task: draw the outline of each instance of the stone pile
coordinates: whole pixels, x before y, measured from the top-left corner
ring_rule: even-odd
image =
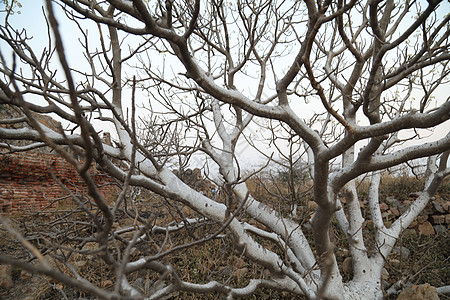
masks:
[[[448,232],[450,225],[450,200],[440,198],[440,196],[432,199],[414,222],[413,221],[405,232],[405,234],[410,235],[420,234],[421,235],[431,235]],[[380,203],[380,208],[383,217],[388,223],[393,221],[407,210],[413,202],[421,193],[413,193],[409,195],[408,199],[401,202],[392,196],[386,197],[385,201]]]

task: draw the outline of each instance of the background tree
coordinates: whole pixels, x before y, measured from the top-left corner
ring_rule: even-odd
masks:
[[[443,128],[450,117],[450,101],[443,91],[448,85],[449,6],[441,1],[336,1],[236,1],[174,1],[156,2],[111,0],[102,2],[61,0],[45,2],[50,42],[43,50],[33,47],[26,31],[12,26],[10,13],[4,13],[4,21],[0,28],[2,43],[1,58],[0,103],[17,108],[23,116],[1,120],[2,124],[28,123],[26,127],[0,127],[1,145],[11,153],[48,145],[72,164],[88,186],[88,197],[71,194],[77,209],[96,229],[86,236],[67,232],[65,227],[51,228],[58,231],[44,252],[46,257],[4,221],[5,226],[21,240],[37,263],[31,263],[0,254],[0,261],[49,276],[102,298],[158,298],[180,291],[203,293],[218,292],[231,298],[253,294],[260,287],[285,291],[311,298],[343,299],[382,298],[381,276],[384,262],[401,234],[427,205],[450,170],[447,166],[450,143],[450,135],[446,132],[434,140],[426,138],[425,129]],[[282,135],[274,130],[280,125],[303,155],[311,174],[313,199],[317,206],[311,222],[314,241],[308,241],[297,219],[273,209],[255,198],[248,189],[238,145],[262,120],[270,120],[273,138]],[[180,276],[181,269],[165,261],[166,255],[220,238],[246,261],[265,270],[265,276],[252,279],[245,286],[235,286],[221,280],[194,282]],[[421,158],[428,158],[422,193],[388,228],[381,217],[379,189],[382,171]],[[184,182],[171,171],[204,160],[205,173],[214,167],[220,171],[221,197],[196,190]],[[108,291],[95,286],[77,272],[70,260],[73,253],[99,256],[112,272],[116,284]],[[353,260],[353,279],[343,282],[330,234],[330,225],[336,216]],[[368,250],[363,235],[365,226],[356,189],[356,179],[366,175],[369,181],[368,202],[375,233],[374,248]],[[88,171],[94,163],[121,183],[121,191],[111,204],[98,191]],[[152,213],[143,218],[135,199],[129,199],[129,191],[137,188],[159,195],[158,210],[167,212],[176,222]],[[74,22],[79,29],[85,64],[70,61],[71,49],[66,47],[58,22]],[[168,282],[162,289],[142,292],[129,284],[128,278],[143,269],[160,274],[159,281]],[[53,114],[64,125],[55,130],[37,122],[34,113]],[[103,125],[114,129],[115,146],[103,144],[100,134]],[[190,238],[169,244],[170,235],[183,228]],[[123,212],[134,220],[131,228],[116,227]],[[47,261],[49,256],[69,270],[64,274]],[[32,146],[14,146],[13,140],[29,140]],[[83,159],[77,160],[66,151],[67,147]],[[95,33],[85,27],[97,24]],[[300,159],[292,152],[288,159]],[[250,225],[249,218],[262,226]],[[86,249],[88,242],[96,247]],[[346,199],[344,208],[340,195]]]

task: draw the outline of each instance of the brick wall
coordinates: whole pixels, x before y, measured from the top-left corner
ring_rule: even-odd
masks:
[[[72,204],[72,200],[68,197],[66,200],[56,201],[55,200],[68,195],[55,180],[51,176],[52,171],[61,182],[65,184],[71,191],[86,194],[86,186],[75,170],[73,166],[57,155],[44,153],[28,153],[0,154],[0,213],[6,214],[15,213],[19,213],[25,211],[37,211],[45,208],[54,210],[59,209]],[[100,172],[93,168],[90,172],[99,188],[100,193],[108,200],[112,199],[116,193],[116,186],[112,184],[113,180],[108,176]]]

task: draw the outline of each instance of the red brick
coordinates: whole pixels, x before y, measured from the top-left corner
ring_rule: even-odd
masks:
[[[71,165],[64,161],[63,159],[52,154],[33,153],[0,154],[0,175],[2,182],[0,182],[0,203],[4,208],[4,213],[23,210],[27,208],[32,209],[49,205],[51,200],[65,195],[65,191],[52,179],[49,170],[50,169],[59,177],[61,181],[65,181],[70,189],[75,192],[75,188],[70,184],[76,184],[78,189],[81,190],[85,187],[84,183]],[[93,176],[98,184],[106,183],[110,181],[108,176]],[[113,186],[100,189],[100,192],[108,193],[116,191]],[[54,203],[51,207],[56,208],[58,204]],[[49,169],[48,164],[52,165]]]

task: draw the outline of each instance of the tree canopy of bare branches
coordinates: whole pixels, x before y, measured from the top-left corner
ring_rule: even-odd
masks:
[[[445,129],[450,118],[449,83],[449,7],[447,1],[375,1],[244,1],[47,0],[43,3],[42,24],[48,33],[40,48],[25,29],[14,26],[11,5],[1,13],[0,106],[15,108],[18,116],[0,119],[0,146],[4,152],[18,152],[47,146],[72,164],[88,187],[88,196],[71,194],[77,209],[96,229],[86,236],[73,231],[55,233],[43,254],[5,221],[11,233],[21,238],[32,259],[22,260],[0,254],[0,261],[43,274],[104,299],[156,299],[181,291],[224,294],[228,299],[250,295],[260,288],[281,290],[313,299],[380,299],[383,295],[381,277],[385,260],[401,235],[425,207],[449,172],[450,133]],[[259,172],[244,172],[246,159],[241,144],[259,148],[269,165],[276,162],[302,168],[303,179],[312,181],[309,192],[317,207],[311,220],[299,219],[255,198],[245,183]],[[266,276],[253,278],[243,287],[212,278],[206,283],[181,277],[178,268],[165,260],[166,256],[218,238],[223,239],[243,259],[265,271]],[[425,179],[420,195],[390,226],[386,226],[380,210],[380,181],[383,171],[427,161],[415,169]],[[114,275],[114,288],[105,289],[97,286],[78,273],[68,259],[74,253],[99,256]],[[338,222],[353,262],[352,280],[344,282],[338,265],[330,231],[333,218]],[[215,179],[221,194],[198,190],[177,176],[193,165],[202,166],[204,175],[213,176],[208,170],[220,170]],[[88,171],[94,165],[121,183],[121,190],[111,204],[100,194]],[[363,235],[367,219],[363,217],[356,185],[363,177],[369,182],[367,194],[374,234],[374,246],[367,246]],[[143,270],[151,270],[167,285],[148,294],[132,286],[129,277]],[[153,201],[141,195],[150,192],[162,202],[161,206],[179,222],[160,221],[155,213],[142,217],[136,202]],[[59,128],[50,128],[37,121],[35,114],[51,115],[62,123]],[[290,189],[285,199],[286,205],[294,207],[302,195],[300,190]],[[169,243],[172,234],[181,230],[191,234],[191,240]],[[130,227],[117,226],[121,213],[134,220]],[[111,131],[114,144],[103,143],[101,131]],[[70,271],[63,273],[48,261],[51,256]],[[307,238],[302,223],[311,222],[312,240]],[[71,23],[74,32],[62,31],[62,25]],[[68,46],[69,39],[77,39],[76,47]],[[189,207],[192,217],[187,216],[182,207]],[[96,245],[86,250],[85,244]]]

